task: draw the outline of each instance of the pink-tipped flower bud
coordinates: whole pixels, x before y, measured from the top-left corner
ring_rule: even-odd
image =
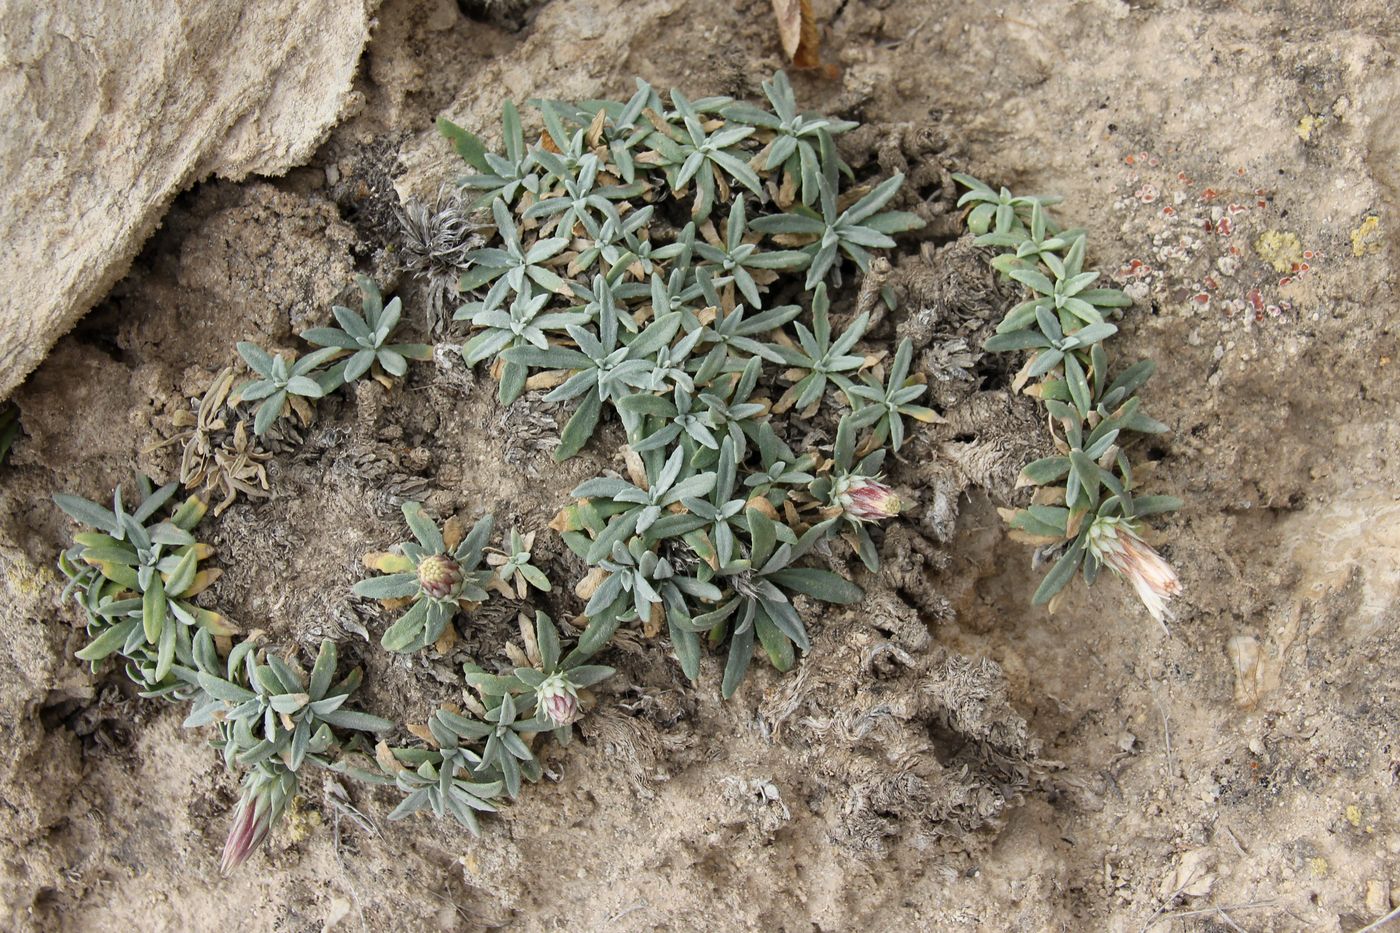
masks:
[[[556,672],[545,679],[536,690],[536,697],[541,712],[555,727],[566,726],[578,720],[580,713],[578,700],[575,688],[566,680],[562,672]]]
[[[1114,573],[1130,582],[1153,618],[1166,628],[1165,621],[1172,617],[1167,601],[1181,592],[1182,588],[1179,578],[1168,562],[1140,537],[1130,519],[1113,516],[1095,518],[1090,528],[1087,542],[1089,551]]]
[[[896,493],[888,486],[874,478],[854,476],[839,481],[836,499],[843,509],[846,516],[858,522],[874,522],[896,517],[904,506]]]
[[[418,578],[423,591],[431,597],[438,599],[446,599],[454,594],[464,579],[459,562],[444,553],[425,557],[418,565]]]
[[[271,776],[255,769],[245,779],[242,792],[222,854],[221,873],[227,875],[244,862],[266,841],[273,826],[281,817],[288,798],[295,789],[295,776],[291,771]]]

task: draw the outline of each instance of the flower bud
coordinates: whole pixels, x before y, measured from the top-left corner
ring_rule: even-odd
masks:
[[[463,579],[461,568],[457,561],[445,554],[436,554],[424,558],[418,565],[418,577],[422,589],[428,596],[438,599],[447,599],[457,590]]]
[[[273,826],[281,817],[289,797],[296,787],[295,773],[289,772],[269,774],[259,769],[250,772],[244,781],[242,791],[221,859],[221,874],[226,876],[250,857],[266,840]]]
[[[557,672],[545,679],[537,689],[536,696],[540,712],[556,727],[568,725],[576,721],[580,714],[576,690],[565,678],[562,672]]]
[[[896,517],[903,507],[902,502],[890,487],[875,479],[853,475],[840,481],[836,498],[847,517],[858,522],[872,522]]]

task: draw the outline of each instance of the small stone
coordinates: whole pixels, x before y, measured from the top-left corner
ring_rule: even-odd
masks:
[[[1390,898],[1389,885],[1386,880],[1373,880],[1366,881],[1365,890],[1365,905],[1368,912],[1374,916],[1381,916],[1390,910]]]
[[[350,914],[351,906],[348,900],[338,897],[332,899],[328,906],[322,928],[322,933],[328,933],[339,925]]]

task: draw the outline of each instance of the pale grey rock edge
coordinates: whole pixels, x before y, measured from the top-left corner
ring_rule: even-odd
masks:
[[[211,175],[239,181],[251,174],[278,175],[307,160],[352,102],[354,77],[378,0],[227,2],[220,0],[103,0],[94,4],[63,0],[0,0],[0,97],[7,111],[0,132],[0,373],[1,401],[36,367],[51,347],[124,273],[177,192]]]

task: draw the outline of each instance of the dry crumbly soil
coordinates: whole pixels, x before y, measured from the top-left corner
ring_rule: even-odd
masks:
[[[6,929],[883,930],[1358,930],[1400,901],[1400,438],[1395,260],[1400,246],[1400,92],[1395,16],[1386,2],[1066,2],[815,3],[839,77],[793,76],[802,103],[884,128],[933,128],[947,164],[1012,188],[1064,194],[1061,216],[1091,231],[1092,260],[1134,295],[1115,352],[1160,363],[1145,402],[1172,430],[1146,447],[1154,488],[1189,502],[1164,524],[1163,545],[1186,585],[1169,638],[1114,581],[1075,592],[1053,616],[1027,605],[1036,578],[1025,547],[1007,541],[995,513],[998,491],[968,490],[944,564],[924,577],[934,654],[984,658],[1040,751],[1022,794],[966,838],[896,830],[880,857],[856,852],[817,747],[771,734],[771,711],[792,684],[763,669],[726,705],[715,698],[716,668],[692,691],[655,643],[626,638],[610,655],[624,674],[601,695],[584,740],[550,759],[551,775],[474,840],[447,824],[384,821],[393,795],[346,785],[351,810],[314,774],[290,823],[240,873],[221,881],[216,861],[237,784],[174,708],[140,699],[72,659],[83,635],[49,568],[71,529],[47,498],[56,489],[100,497],[135,466],[164,477],[179,468],[169,417],[230,363],[238,339],[288,347],[362,271],[391,275],[394,186],[428,192],[449,165],[427,127],[439,112],[485,116],[503,96],[627,94],[632,74],[689,92],[752,95],[781,60],[767,2],[557,0],[528,15],[472,19],[454,4],[387,2],[360,71],[362,103],[307,166],[279,179],[203,185],[180,198],[129,274],[16,394],[26,431],[0,475],[0,554],[9,610],[0,649],[0,715],[9,736],[0,774],[0,922]],[[400,540],[394,497],[421,496],[438,514],[494,512],[500,527],[543,528],[570,487],[606,463],[597,451],[557,468],[537,446],[550,412],[502,413],[487,386],[444,357],[396,390],[327,401],[302,440],[268,462],[273,500],[242,499],[211,526],[226,575],[216,589],[221,609],[281,644],[306,647],[329,633],[368,668],[364,707],[411,721],[454,693],[458,658],[387,659],[374,647],[384,619],[347,595],[362,553]],[[497,657],[512,625],[508,606],[469,633],[459,649]],[[866,638],[861,617],[822,619],[819,646]],[[951,767],[966,759],[962,750],[940,735],[930,745]]]

